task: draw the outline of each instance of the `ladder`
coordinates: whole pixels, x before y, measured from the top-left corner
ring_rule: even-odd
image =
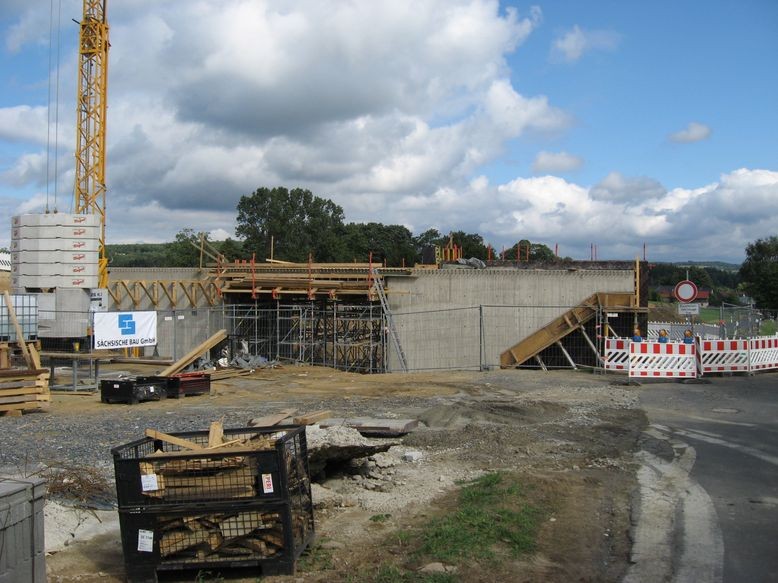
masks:
[[[408,373],[407,361],[399,340],[399,338],[388,303],[385,292],[382,279],[377,269],[373,268],[372,273],[374,286],[380,301],[383,312],[385,315],[388,327],[390,339],[395,350],[399,361],[401,370]]]

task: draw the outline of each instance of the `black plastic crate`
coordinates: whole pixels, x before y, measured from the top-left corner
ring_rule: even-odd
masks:
[[[253,570],[252,575],[294,574],[297,558],[314,539],[314,521],[311,500],[293,495],[288,501],[271,503],[264,502],[216,503],[208,505],[192,504],[181,507],[160,508],[120,509],[119,514],[127,580],[131,583],[156,583],[158,571],[208,570],[244,568]]]
[[[168,377],[158,377],[166,379],[167,395],[170,398],[180,398],[186,396],[209,394],[211,385],[210,375],[203,373],[182,373]]]
[[[215,449],[189,450],[168,442],[146,438],[112,449],[116,480],[118,505],[120,509],[149,507],[207,502],[226,502],[240,500],[287,500],[294,494],[301,494],[310,498],[310,485],[305,428],[301,426],[277,426],[265,428],[224,429],[225,442],[239,442],[233,447],[223,447]],[[171,434],[206,448],[208,444],[208,431]]]
[[[141,401],[158,400],[167,398],[167,384],[159,377],[140,377],[121,379],[104,379],[100,381],[101,402],[106,403],[119,403],[136,404]]]

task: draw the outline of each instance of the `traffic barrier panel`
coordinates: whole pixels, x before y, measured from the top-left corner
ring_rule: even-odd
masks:
[[[700,342],[701,368],[702,373],[746,372],[750,371],[749,340],[704,340]]]
[[[751,339],[749,342],[750,360],[751,370],[768,370],[778,368],[778,337],[760,337]]]
[[[604,368],[610,370],[619,370],[626,371],[629,367],[629,350],[630,340],[619,338],[607,338],[605,341],[605,353],[603,361]]]
[[[695,344],[675,343],[643,342],[631,342],[629,348],[630,352],[629,361],[629,376],[647,378],[697,378],[696,349]]]

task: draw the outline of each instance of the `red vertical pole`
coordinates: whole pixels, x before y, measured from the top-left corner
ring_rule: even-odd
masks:
[[[367,280],[368,284],[368,294],[370,294],[370,290],[372,286],[372,251],[370,251],[369,254],[369,268]]]
[[[252,253],[251,264],[252,285],[252,289],[251,296],[253,300],[256,299],[255,275],[255,253]]]

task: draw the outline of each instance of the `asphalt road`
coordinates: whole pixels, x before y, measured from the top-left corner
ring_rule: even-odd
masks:
[[[644,384],[641,388],[641,403],[648,416],[656,440],[666,440],[687,471],[686,501],[677,505],[672,548],[672,581],[749,582],[778,582],[778,373],[763,373],[753,376],[711,377],[701,384],[662,383]],[[689,492],[698,486],[698,491],[689,498]]]

